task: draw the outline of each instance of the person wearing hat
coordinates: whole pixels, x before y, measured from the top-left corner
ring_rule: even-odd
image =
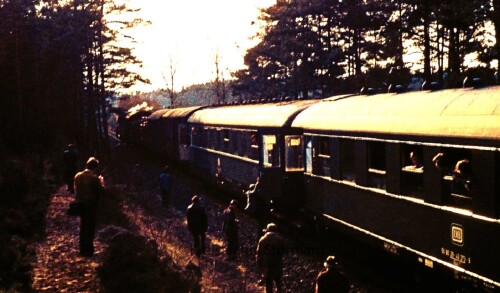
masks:
[[[317,276],[315,292],[318,293],[338,293],[336,292],[343,293],[349,291],[349,283],[347,278],[341,273],[337,269],[338,264],[334,256],[328,256],[324,263],[324,268]]]
[[[227,245],[226,251],[228,260],[232,260],[236,259],[237,252],[239,243],[238,236],[238,221],[236,217],[236,208],[237,202],[233,199],[230,203],[228,207],[224,210],[224,214],[223,231],[226,237]]]
[[[285,243],[282,237],[277,232],[277,225],[273,223],[269,223],[264,231],[265,233],[260,239],[257,246],[257,251],[256,255],[258,268],[260,269],[264,276],[266,289],[266,293],[272,293],[275,284],[278,293],[283,292],[282,283],[283,265],[282,258],[285,251]]]
[[[74,178],[74,187],[76,195],[76,200],[80,207],[80,236],[79,240],[80,250],[80,255],[88,257],[92,256],[94,253],[94,248],[93,241],[95,234],[97,211],[100,196],[101,196],[104,191],[102,176],[97,175],[96,170],[99,166],[99,161],[94,157],[90,157],[86,163],[86,166],[84,170],[76,174]]]
[[[192,235],[194,240],[194,249],[195,253],[198,257],[205,252],[205,244],[206,232],[208,228],[207,216],[205,211],[200,202],[199,196],[193,196],[190,204],[187,209],[187,219],[188,229]]]

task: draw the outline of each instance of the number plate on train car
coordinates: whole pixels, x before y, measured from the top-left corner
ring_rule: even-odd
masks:
[[[384,241],[383,247],[384,245],[384,249],[393,254],[398,255],[400,254],[399,247],[391,243],[385,242]]]

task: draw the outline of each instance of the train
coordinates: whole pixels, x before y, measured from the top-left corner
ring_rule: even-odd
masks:
[[[122,132],[129,124],[134,126],[124,140],[166,157],[170,161],[186,167],[200,178],[237,195],[259,177],[265,205],[286,220],[314,224],[316,228],[341,230],[394,255],[406,258],[425,268],[449,270],[456,278],[470,281],[474,286],[494,291],[500,288],[500,86],[383,93],[362,92],[319,99],[272,100],[159,110],[148,115],[137,114],[134,122],[122,123]]]

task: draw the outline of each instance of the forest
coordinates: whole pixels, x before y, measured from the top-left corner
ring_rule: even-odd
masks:
[[[256,46],[248,50],[244,60],[247,68],[234,73],[233,93],[246,97],[272,98],[279,97],[305,98],[313,95],[323,97],[337,94],[358,92],[362,87],[385,91],[390,84],[407,85],[413,76],[429,83],[437,82],[443,87],[461,87],[465,78],[482,78],[484,83],[496,83],[494,77],[498,66],[499,52],[496,32],[500,25],[500,0],[445,0],[441,1],[421,0],[278,0],[276,4],[263,10],[260,17],[263,29],[258,36],[261,40]]]
[[[290,97],[295,98],[326,97],[331,95],[357,92],[362,88],[372,88],[380,92],[386,91],[391,84],[407,85],[413,80],[439,83],[442,88],[461,87],[465,78],[481,77],[486,84],[496,83],[499,53],[496,31],[500,25],[500,0],[384,0],[278,0],[273,6],[261,9],[260,18],[254,22],[262,28],[255,37],[260,41],[252,48],[248,49],[244,57],[246,68],[232,73],[234,79],[227,81],[214,80],[216,101]],[[149,82],[133,71],[134,66],[140,66],[141,62],[133,54],[133,43],[125,29],[149,23],[134,16],[135,10],[116,0],[0,0],[0,152],[24,149],[57,146],[72,142],[94,154],[103,152],[108,141],[107,124],[110,105],[125,90],[137,82]],[[207,104],[215,98],[206,96]]]
[[[132,48],[117,44],[119,40],[127,37],[123,33],[124,28],[139,25],[145,21],[133,17],[134,11],[111,0],[42,1],[38,0],[0,0],[0,151],[25,150],[58,146],[62,143],[74,142],[91,153],[101,153],[105,147],[107,138],[107,118],[110,100],[118,88],[128,88],[135,82],[142,80],[139,75],[130,70],[131,65],[140,63],[132,53]],[[112,19],[107,15],[124,15],[124,17]]]

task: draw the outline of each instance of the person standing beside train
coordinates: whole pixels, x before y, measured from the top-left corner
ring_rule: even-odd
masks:
[[[223,227],[223,231],[226,237],[227,246],[226,250],[227,254],[227,260],[235,260],[236,258],[239,243],[238,234],[238,221],[236,217],[236,200],[232,199],[228,207],[224,210],[223,217],[224,215]]]
[[[198,257],[205,252],[205,242],[206,234],[208,227],[207,216],[205,210],[201,205],[199,196],[196,195],[192,197],[191,204],[187,209],[187,221],[188,229],[192,235],[194,242],[194,249],[195,253]]]
[[[265,227],[266,221],[266,216],[264,202],[262,199],[262,187],[260,181],[260,177],[257,177],[255,184],[250,184],[248,189],[245,193],[247,200],[247,204],[244,210],[252,217],[256,219],[258,224],[257,233],[257,241],[263,235],[263,231]]]
[[[169,205],[170,200],[170,196],[172,189],[172,183],[173,181],[171,172],[170,174],[170,169],[168,165],[166,165],[163,169],[161,173],[159,178],[160,180],[160,189],[162,204],[163,208],[167,209]]]
[[[265,281],[266,293],[272,293],[274,285],[276,286],[276,290],[278,293],[283,292],[282,284],[283,264],[282,258],[285,251],[285,243],[282,237],[277,232],[277,225],[273,223],[269,223],[264,231],[265,233],[258,242],[256,256],[258,269],[263,273]]]
[[[97,211],[99,200],[104,191],[104,181],[102,177],[97,175],[96,171],[99,166],[99,162],[95,157],[91,157],[87,160],[85,169],[74,176],[74,187],[76,194],[76,202],[78,202],[80,210],[80,237],[79,241],[80,247],[80,255],[87,257],[94,255],[94,247],[93,242],[95,234]]]
[[[346,276],[345,276],[340,272],[338,270],[338,264],[334,256],[328,256],[324,263],[324,269],[318,275],[316,281],[315,293],[332,293],[330,292],[339,293],[345,293],[349,292],[349,282]]]

